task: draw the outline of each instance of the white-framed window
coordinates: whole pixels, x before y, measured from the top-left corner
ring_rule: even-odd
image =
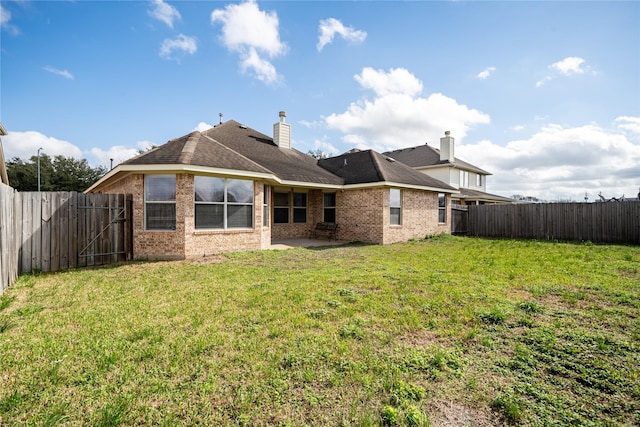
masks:
[[[249,180],[231,179],[213,177],[195,176],[194,181],[195,217],[195,229],[220,229],[253,228],[253,222],[254,182]]]
[[[336,223],[336,192],[330,193],[324,193],[323,195],[324,203],[323,201],[324,206],[323,211],[323,221],[329,223]]]
[[[460,170],[460,184],[459,182],[460,187],[464,188],[468,188],[469,186],[469,172],[467,171]]]
[[[307,193],[293,192],[293,223],[307,223]]]
[[[439,193],[438,196],[438,222],[441,223],[446,223],[447,218],[446,217],[446,195],[443,193]]]
[[[482,187],[483,183],[483,175],[479,174],[477,174],[476,177],[476,186],[478,187]]]
[[[276,191],[274,194],[274,202],[273,200],[274,208],[274,214],[273,223],[289,223],[289,192],[283,192]]]
[[[145,185],[144,197],[145,205],[145,230],[152,231],[175,231],[176,227],[176,175],[145,175],[144,185]]]
[[[268,227],[269,225],[269,202],[270,188],[269,186],[265,184],[264,186],[263,195],[263,227]]]
[[[400,189],[395,189],[391,188],[390,191],[390,225],[401,225],[402,217],[402,193]]]

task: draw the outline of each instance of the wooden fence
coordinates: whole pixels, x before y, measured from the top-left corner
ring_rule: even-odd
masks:
[[[605,202],[601,203],[567,203],[470,205],[468,211],[468,235],[474,236],[573,241],[589,241],[596,243],[640,244],[640,202]]]
[[[132,195],[116,195],[86,194],[72,192],[19,192],[1,184],[0,189],[0,294],[21,274],[36,271],[51,272],[70,268],[105,264],[132,259]]]

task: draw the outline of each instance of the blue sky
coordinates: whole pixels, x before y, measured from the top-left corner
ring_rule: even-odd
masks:
[[[505,195],[520,194],[549,199],[595,200],[600,192],[606,197],[635,196],[640,188],[640,2],[341,2],[271,1],[267,2],[153,1],[1,1],[0,17],[0,120],[10,134],[3,138],[5,157],[30,158],[41,146],[46,154],[85,158],[93,165],[122,162],[142,149],[218,123],[220,113],[269,135],[281,109],[287,112],[295,148],[305,152],[316,148],[335,155],[356,147],[382,151],[430,143],[435,147],[446,129],[456,138],[456,156],[493,173],[487,182],[489,192]]]

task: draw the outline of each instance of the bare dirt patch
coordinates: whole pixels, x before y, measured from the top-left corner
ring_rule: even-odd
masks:
[[[485,412],[478,409],[467,407],[461,404],[454,402],[441,400],[437,400],[431,403],[430,414],[430,419],[432,427],[465,427],[469,426],[480,427],[489,427],[495,425],[496,421],[489,412]]]

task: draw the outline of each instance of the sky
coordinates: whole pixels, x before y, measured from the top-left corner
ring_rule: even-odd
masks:
[[[603,197],[636,197],[640,188],[640,1],[579,2],[529,1],[397,1],[66,1],[0,0],[0,120],[9,134],[2,139],[6,158],[30,159],[41,146],[45,154],[87,159],[92,166],[117,164],[147,148],[207,127],[232,119],[271,136],[281,110],[292,127],[292,146],[303,152],[319,149],[334,156],[355,148],[384,151],[427,144],[439,148],[439,138],[449,129],[456,142],[455,156],[492,173],[487,182],[487,192],[508,196],[517,194],[551,200],[593,201]]]

